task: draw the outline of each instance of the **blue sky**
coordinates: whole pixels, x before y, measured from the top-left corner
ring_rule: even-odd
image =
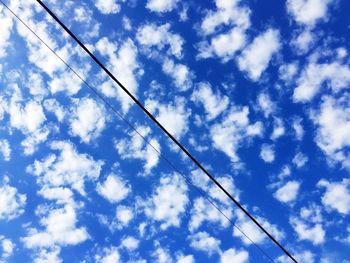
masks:
[[[350,2],[343,0],[282,0],[247,1],[233,0],[198,1],[163,0],[131,1],[120,0],[67,1],[43,1],[88,47],[146,107],[217,179],[278,240],[301,262],[350,262],[350,93],[349,41],[350,35]],[[290,262],[277,247],[212,184],[180,151],[46,14],[34,0],[26,1],[5,1],[14,12],[112,105],[137,131],[133,130],[88,89],[64,64],[1,5],[0,12],[0,262],[235,262],[268,262],[256,247],[205,199],[209,196],[225,215],[276,262]],[[152,147],[156,148],[178,171],[174,170]],[[207,196],[202,196],[196,189],[204,191]]]

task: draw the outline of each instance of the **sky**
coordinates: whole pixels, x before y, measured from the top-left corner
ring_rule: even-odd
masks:
[[[201,1],[159,0],[99,0],[73,1],[45,0],[45,4],[53,11],[178,141],[182,143],[219,182],[300,262],[313,263],[350,262],[350,65],[350,2],[346,0],[205,0]],[[278,247],[259,230],[165,135],[43,10],[34,0],[3,0],[51,49],[79,75],[73,72],[5,8],[0,6],[0,262],[95,262],[99,263],[134,262],[172,262],[182,263],[205,262],[269,262],[264,252],[277,263],[291,262]],[[88,87],[86,83],[106,99],[108,106]]]

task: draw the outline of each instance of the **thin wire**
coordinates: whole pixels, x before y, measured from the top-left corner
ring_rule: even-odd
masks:
[[[215,185],[223,191],[229,199],[251,219],[273,242],[291,259],[295,262],[297,262],[291,254],[261,225],[232,195],[216,180],[214,176],[210,174],[192,154],[156,119],[144,106],[114,75],[104,66],[94,54],[90,52],[90,51],[65,25],[41,0],[36,0],[56,22],[76,41],[79,45],[105,72],[130,98],[134,101],[153,122],[180,148],[197,166],[201,170],[213,181]]]
[[[19,17],[1,0],[0,1],[20,22],[33,34],[58,58],[65,64],[67,68],[71,70],[94,94],[106,104],[108,108],[109,108],[122,120],[143,139],[158,155],[160,157],[164,160],[178,173],[182,176],[188,185],[190,185],[198,192],[216,209],[243,235],[267,258],[272,262],[274,262],[272,258],[256,243],[247,235],[218,207],[210,196],[205,192],[201,189],[195,185],[165,156],[154,146],[121,114],[107,101],[103,95],[102,95],[94,88],[82,77],[63,59],[40,37]],[[296,261],[292,258],[296,262]]]

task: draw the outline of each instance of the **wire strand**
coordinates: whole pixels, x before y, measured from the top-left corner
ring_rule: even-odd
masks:
[[[272,262],[274,262],[272,258],[256,243],[237,226],[215,203],[204,191],[196,186],[167,158],[138,131],[131,123],[108,102],[103,95],[102,95],[94,88],[63,59],[39,36],[18,16],[1,0],[0,1],[21,23],[45,45],[54,55],[64,63],[66,67],[74,73],[97,97],[103,101],[105,105],[109,108],[122,120],[146,142],[152,149],[178,173],[183,177],[187,184],[191,185],[201,195],[243,235],[267,258]],[[128,95],[144,110],[151,119],[155,121],[162,130],[176,143],[195,164],[223,191],[246,215],[271,239],[272,236],[254,219],[252,217],[223,187],[209,173],[175,138],[157,121],[131,93],[127,92]],[[92,53],[88,51],[84,45],[84,50],[89,52],[88,53],[106,72],[119,86],[124,87],[97,59]],[[53,14],[41,1],[37,0],[52,17]],[[294,262],[297,262],[289,253],[282,249]],[[79,45],[83,45],[76,37],[72,37],[77,41]],[[282,247],[276,240],[272,239],[281,249]],[[67,29],[62,22],[58,23],[66,29]],[[68,30],[69,35],[73,34]],[[58,22],[55,16],[53,18]]]

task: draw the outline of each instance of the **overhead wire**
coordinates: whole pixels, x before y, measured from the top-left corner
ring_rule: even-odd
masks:
[[[119,80],[115,78],[113,74],[95,57],[77,37],[62,23],[48,7],[39,0],[37,1],[51,16],[54,20],[60,24],[63,28],[79,45],[107,74],[114,82],[126,92],[129,96],[146,114],[152,121],[156,123],[177,146],[209,177],[214,184],[222,190],[230,200],[239,207],[272,241],[291,259],[295,262],[297,262],[291,254],[262,226],[259,223],[229,192],[202,166],[197,159],[190,154],[186,148],[171,135],[141,103],[138,99],[125,88]],[[187,183],[193,187],[214,207],[243,235],[267,258],[272,262],[274,262],[272,258],[256,243],[237,226],[215,203],[204,191],[196,186],[165,156],[154,146],[120,113],[93,87],[75,70],[60,56],[39,36],[16,14],[1,0],[0,1],[24,26],[33,34],[58,58],[100,99],[102,100],[105,105],[109,108],[133,130],[164,160],[178,173],[184,178]]]

